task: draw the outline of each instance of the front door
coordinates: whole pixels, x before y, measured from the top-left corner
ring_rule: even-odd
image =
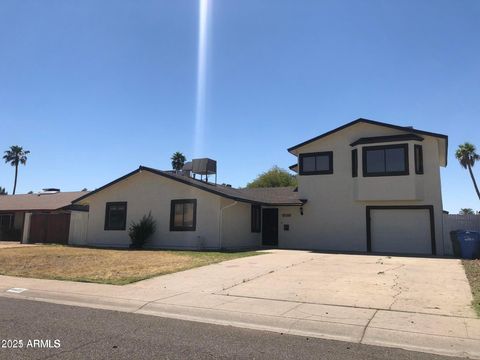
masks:
[[[278,209],[272,208],[266,208],[262,210],[262,245],[267,246],[278,246]]]

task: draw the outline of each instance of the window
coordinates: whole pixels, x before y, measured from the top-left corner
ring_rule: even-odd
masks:
[[[424,173],[423,162],[423,149],[421,145],[414,145],[415,166],[415,173],[418,174],[422,174]]]
[[[13,228],[14,220],[14,214],[0,214],[0,228],[6,230],[10,230]]]
[[[252,205],[251,208],[251,232],[257,233],[261,232],[261,206],[259,205]]]
[[[388,176],[407,175],[409,174],[408,163],[408,144],[402,144],[398,145],[379,146],[365,147],[363,149],[363,176]]]
[[[306,175],[329,174],[333,174],[333,152],[329,151],[330,152],[307,153],[299,155],[300,171],[300,175]]]
[[[358,154],[357,149],[353,149],[351,152],[352,170],[352,177],[357,177],[358,175]]]
[[[197,199],[182,199],[180,200],[172,200],[171,203],[170,226],[170,231],[196,231],[196,215]]]
[[[127,204],[126,202],[110,202],[106,204],[105,226],[104,229],[107,230],[125,230],[126,226]]]

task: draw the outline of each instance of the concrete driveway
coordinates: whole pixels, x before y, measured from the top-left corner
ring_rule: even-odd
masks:
[[[255,329],[274,331],[280,333],[339,340],[365,344],[395,347],[413,350],[480,359],[480,321],[470,306],[472,300],[469,286],[460,261],[453,259],[418,258],[313,253],[306,251],[273,250],[264,255],[242,258],[180,272],[121,286],[0,276],[0,296],[20,298],[152,315]]]
[[[391,310],[420,313],[470,317],[475,316],[470,304],[472,299],[470,288],[460,261],[452,259],[397,257],[365,255],[323,254],[317,253],[309,260],[271,273],[233,287],[221,293],[237,296],[318,304],[341,305],[351,307]]]

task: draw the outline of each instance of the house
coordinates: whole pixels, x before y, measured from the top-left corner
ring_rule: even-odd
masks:
[[[39,193],[0,196],[0,241],[44,242],[57,243],[67,243],[69,237],[71,213],[75,215],[79,212],[84,213],[88,208],[76,205],[71,205],[73,200],[88,193],[87,191],[67,192],[62,192],[58,189],[46,189]]]
[[[298,188],[237,189],[208,182],[208,177],[216,173],[216,162],[208,159],[196,159],[181,173],[162,171],[144,166],[74,201],[75,205],[89,206],[88,231],[85,244],[103,246],[128,246],[130,242],[127,230],[130,223],[149,213],[156,219],[158,229],[147,246],[165,248],[221,249],[254,247],[262,245],[301,249],[435,255],[444,255],[442,230],[443,226],[440,167],[447,165],[448,138],[444,135],[365,119],[359,119],[287,149],[298,160],[289,169],[298,173]]]
[[[140,166],[138,169],[77,199],[74,204],[89,206],[88,229],[88,237],[85,242],[77,245],[90,245],[124,247],[129,247],[128,225],[133,221],[138,221],[143,215],[151,213],[157,223],[157,231],[147,245],[151,247],[189,249],[250,248],[260,246],[262,241],[261,228],[261,208],[278,206],[299,208],[302,204],[293,188],[237,189],[223,185],[214,184],[182,174]]]

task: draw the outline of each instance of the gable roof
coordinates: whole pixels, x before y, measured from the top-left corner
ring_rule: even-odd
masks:
[[[71,206],[72,201],[81,196],[88,194],[88,191],[78,191],[76,192],[63,192],[51,193],[7,195],[0,196],[0,211],[37,211],[41,210],[46,211],[65,209]]]
[[[204,182],[187,176],[160,170],[144,166],[140,166],[139,168],[101,187],[74,200],[73,203],[77,203],[92,195],[105,189],[140,172],[145,171],[203,190],[232,200],[256,204],[272,206],[276,205],[281,206],[300,206],[305,202],[298,199],[298,192],[294,192],[294,187],[270,188],[246,189],[240,189]]]
[[[446,135],[416,129],[412,127],[400,126],[381,122],[362,118],[360,118],[351,122],[336,128],[332,130],[310,139],[287,149],[291,154],[295,150],[308,144],[340,131],[351,126],[355,125],[359,123],[364,123],[379,126],[385,127],[393,129],[407,132],[411,134],[425,135],[426,136],[436,137],[445,141],[445,166],[447,162],[448,140],[448,136]]]

